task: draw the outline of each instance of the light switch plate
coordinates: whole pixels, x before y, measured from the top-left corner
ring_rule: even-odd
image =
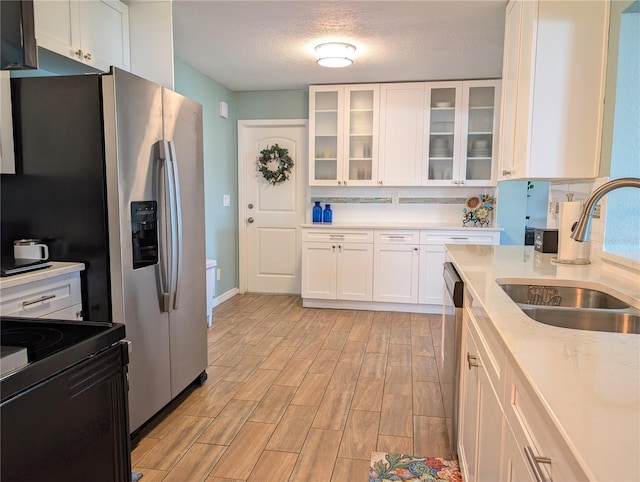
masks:
[[[230,206],[230,195],[226,194],[227,195],[223,195],[223,206]]]
[[[222,101],[220,101],[219,104],[219,113],[220,117],[225,118],[225,119],[228,118],[228,105],[226,102]]]

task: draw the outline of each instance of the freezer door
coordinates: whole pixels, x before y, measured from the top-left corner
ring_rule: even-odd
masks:
[[[174,254],[170,277],[171,295],[169,317],[171,368],[171,390],[173,398],[193,381],[207,368],[205,257],[205,236],[203,167],[202,108],[200,104],[167,89],[163,89],[164,115],[164,137],[174,172],[173,179],[175,186],[176,213],[175,224],[177,235],[171,250]]]
[[[112,75],[103,76],[103,99],[111,273],[113,321],[125,323],[126,336],[132,343],[129,370],[129,387],[130,427],[133,432],[171,400],[169,333],[169,315],[161,310],[161,297],[158,280],[160,272],[167,267],[161,264],[166,255],[162,250],[166,244],[166,226],[161,220],[164,208],[162,163],[158,161],[158,142],[162,140],[162,87],[124,71],[114,69]],[[161,262],[134,268],[133,247],[141,233],[133,234],[145,222],[152,222],[155,203],[158,217],[157,235]],[[132,207],[148,207],[147,212],[132,217]]]

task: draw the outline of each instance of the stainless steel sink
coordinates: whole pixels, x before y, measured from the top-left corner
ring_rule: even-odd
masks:
[[[539,322],[559,327],[583,330],[625,333],[640,334],[640,314],[633,309],[626,311],[620,311],[585,309],[557,308],[526,306],[521,305],[521,310],[531,318]]]
[[[519,304],[539,306],[549,306],[573,308],[590,308],[612,310],[626,309],[631,308],[629,304],[611,295],[595,289],[590,289],[571,286],[553,285],[537,285],[525,283],[506,283],[500,285],[505,292],[509,295],[512,300]]]

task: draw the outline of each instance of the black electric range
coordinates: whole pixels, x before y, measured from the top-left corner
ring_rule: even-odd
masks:
[[[0,317],[0,342],[2,346],[22,347],[27,349],[28,364],[3,376],[0,380],[0,402],[3,402],[24,390],[83,360],[96,354],[125,338],[125,328],[123,324],[62,321],[46,321],[39,319],[8,317]]]
[[[131,482],[130,440],[128,416],[127,381],[128,349],[124,341],[125,327],[121,324],[81,322],[0,317],[0,342],[5,346],[21,347],[27,349],[27,364],[6,373],[0,379],[0,419],[0,444],[3,448],[0,463],[0,480],[57,481],[85,480],[88,473],[93,482]]]

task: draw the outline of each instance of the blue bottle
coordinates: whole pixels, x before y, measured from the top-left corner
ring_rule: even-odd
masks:
[[[332,222],[332,211],[330,207],[330,204],[326,204],[324,209],[323,212],[322,219],[323,223],[331,224]]]
[[[312,222],[315,223],[322,223],[322,208],[319,201],[315,201],[315,204],[312,209]]]

